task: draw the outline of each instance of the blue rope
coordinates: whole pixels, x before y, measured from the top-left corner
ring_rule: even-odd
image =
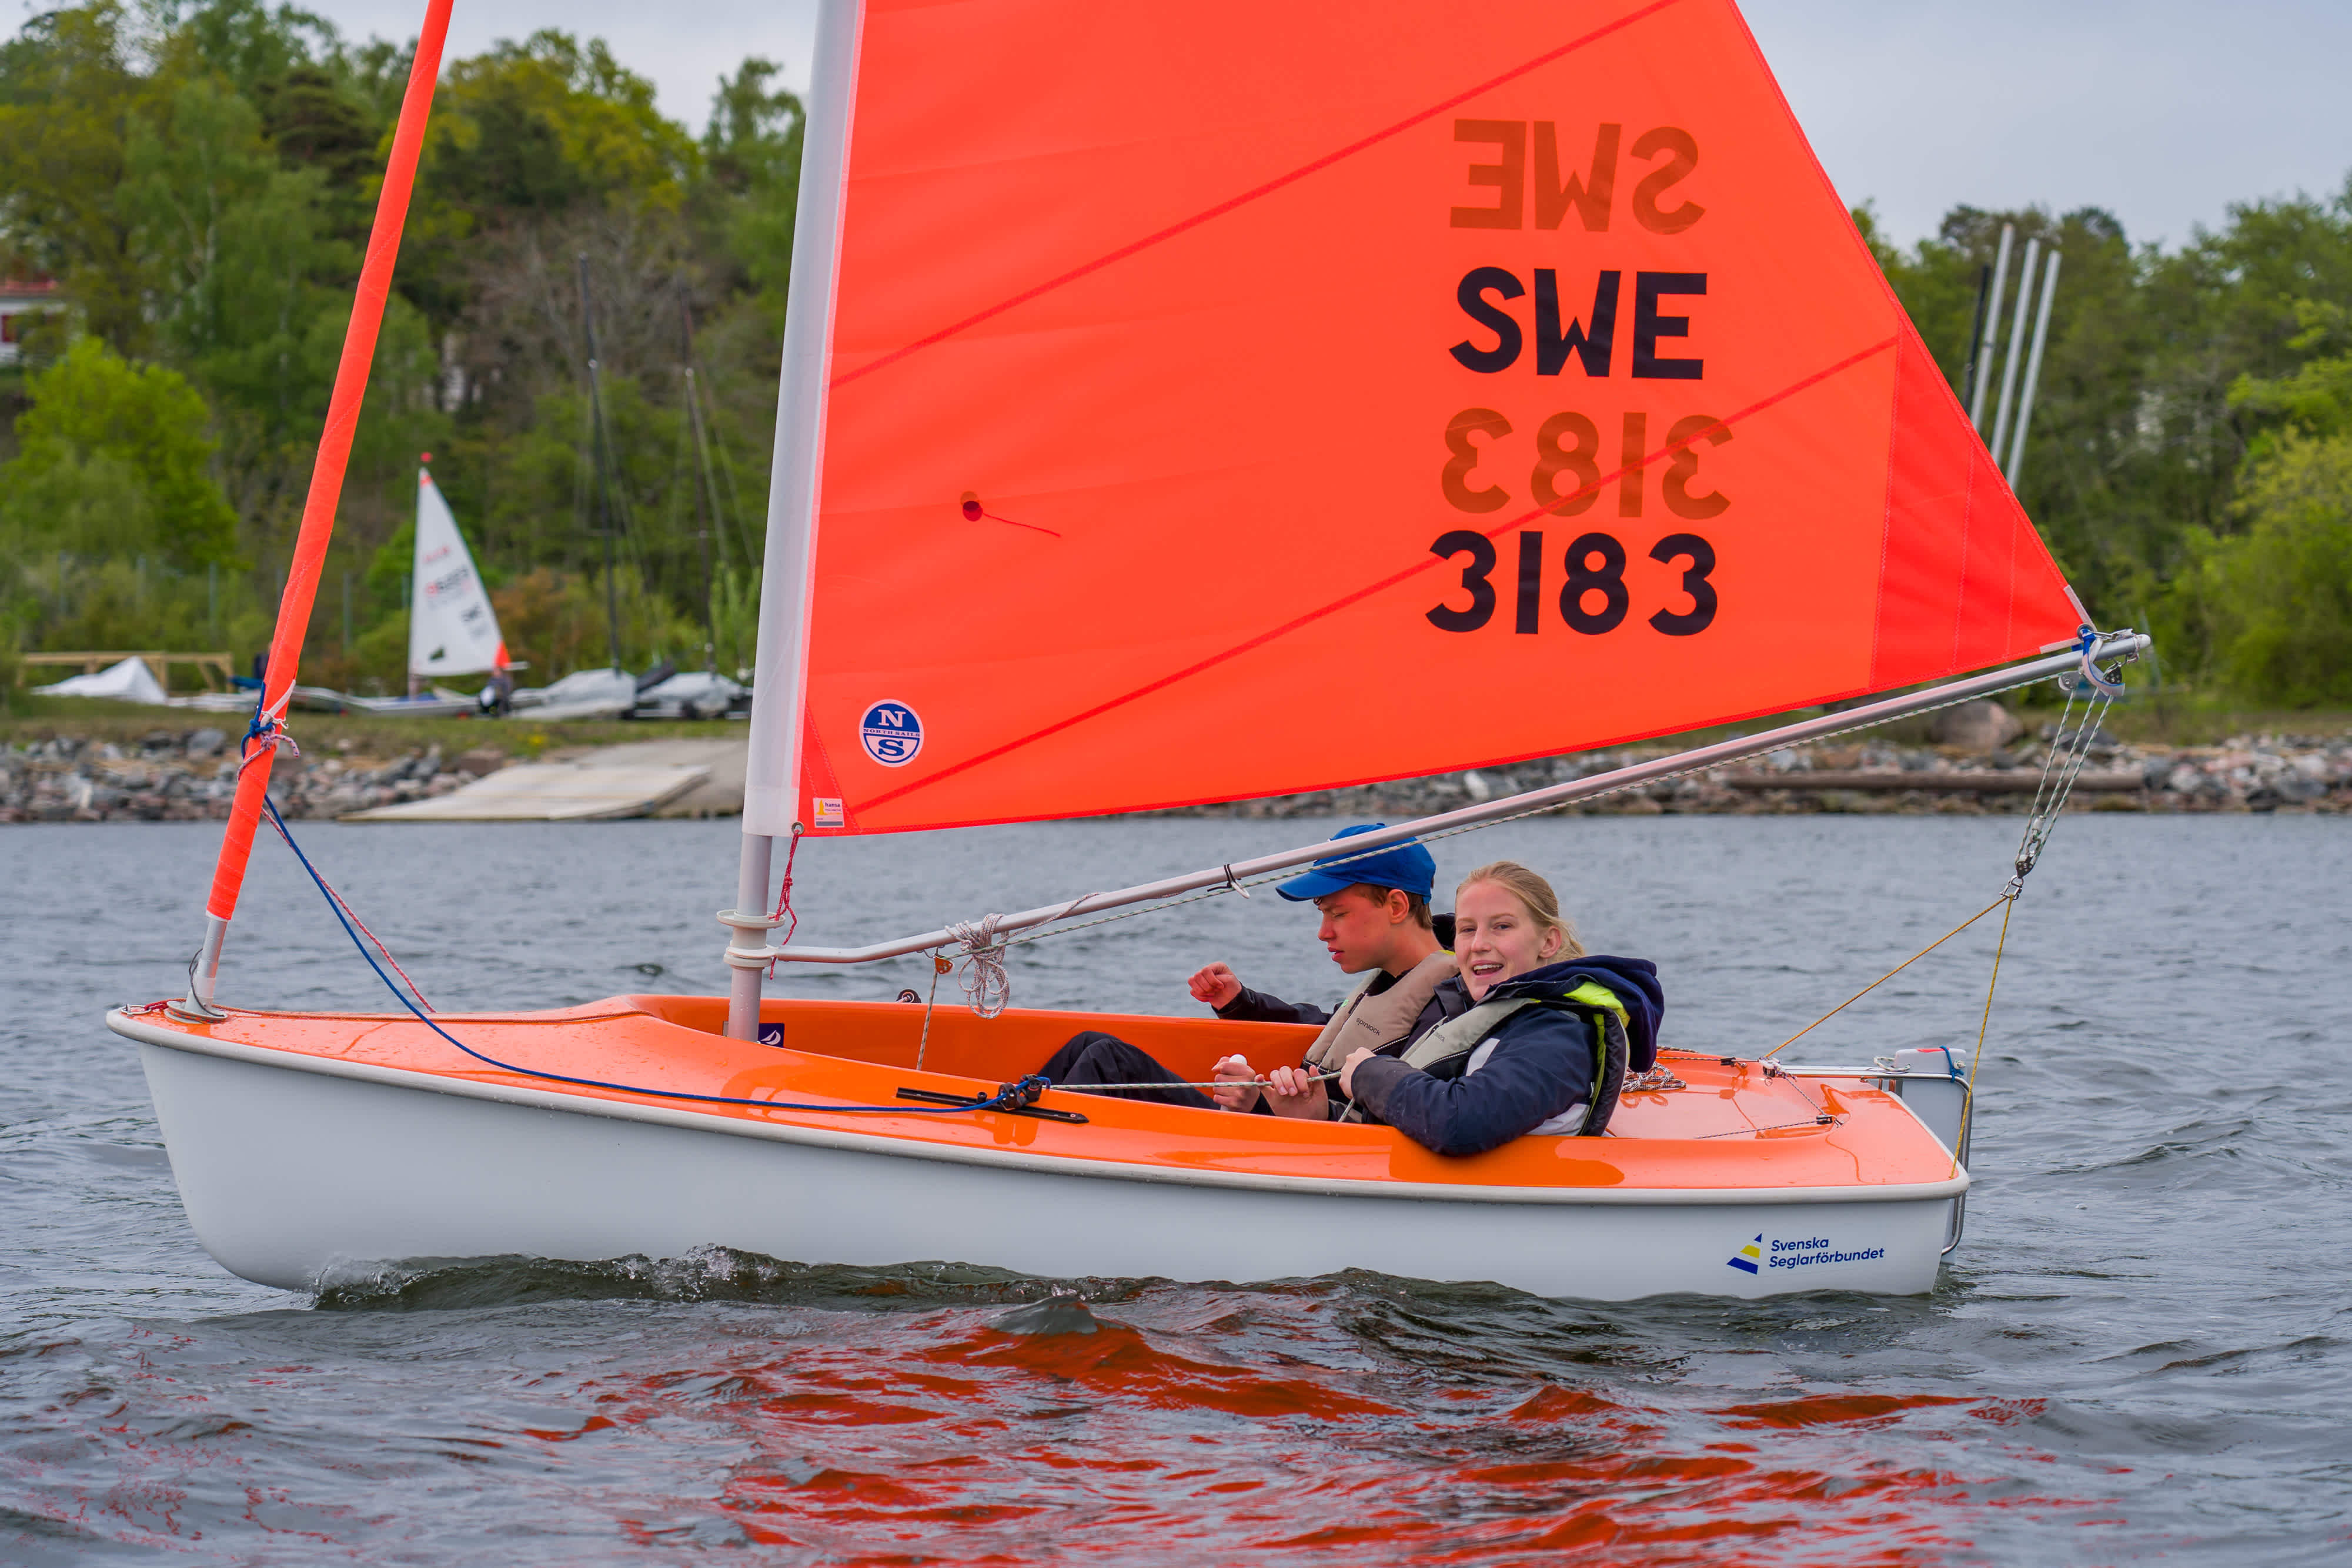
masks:
[[[506,1062],[472,1049],[449,1033],[393,982],[362,942],[314,866],[290,835],[275,803],[265,796],[265,806],[281,837],[326,898],[331,908],[362,956],[402,1004],[436,1034],[466,1055],[499,1070],[561,1083],[695,1103],[825,1113],[940,1115],[994,1109],[1011,1109],[1033,1103],[1051,1082],[1034,1074],[1000,1087],[995,1096],[966,1105],[927,1107],[901,1104],[879,1105],[809,1104],[667,1091],[560,1074]]]

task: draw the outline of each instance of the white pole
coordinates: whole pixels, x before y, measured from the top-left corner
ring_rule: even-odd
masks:
[[[2034,333],[2019,407],[2013,443],[2005,470],[2011,490],[2015,490],[2025,448],[2028,423],[2035,398],[2052,312],[2052,304],[2062,256],[2054,248],[2047,258]]]
[[[2004,225],[1999,244],[1992,279],[1990,298],[1982,325],[1982,339],[1977,347],[1976,375],[1969,405],[1970,422],[1981,436],[1984,427],[1984,406],[1990,384],[1998,336],[1998,327],[2014,233],[2014,225]]]
[[[2000,397],[1989,449],[1998,463],[1998,455],[2002,451],[2013,405],[2013,399],[2033,293],[2034,269],[2040,248],[2038,238],[2028,241],[2020,272],[2019,289],[2008,346],[2005,353]]]
[[[1328,856],[1360,856],[1411,839],[1493,822],[1663,778],[1772,751],[1799,743],[1991,694],[2081,668],[2084,656],[2072,643],[2051,643],[2042,657],[1976,676],[1575,780],[1363,833],[1111,892],[1102,892],[996,918],[995,931],[1004,936],[1062,919],[1207,889],[1237,885],[1247,879]],[[961,939],[944,928],[855,949],[788,945],[744,956],[749,962],[865,963],[956,945]],[[2136,659],[2152,645],[2147,635],[2124,631],[2107,634],[2092,656],[2096,664]]]
[[[751,721],[737,902],[720,919],[734,931],[727,957],[732,970],[727,1034],[739,1040],[756,1040],[763,961],[746,961],[750,950],[765,947],[773,837],[790,834],[801,819],[797,799],[811,574],[818,510],[840,227],[863,16],[862,0],[821,0],[782,356]]]

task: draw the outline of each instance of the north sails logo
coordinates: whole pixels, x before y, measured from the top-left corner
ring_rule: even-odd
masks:
[[[1759,1232],[1752,1241],[1726,1261],[1727,1266],[1752,1275],[1759,1273],[1763,1258],[1762,1249],[1763,1236]]]
[[[885,700],[872,704],[860,719],[859,737],[865,750],[876,761],[887,767],[901,767],[914,760],[922,747],[924,737],[922,723],[913,709],[903,703]]]

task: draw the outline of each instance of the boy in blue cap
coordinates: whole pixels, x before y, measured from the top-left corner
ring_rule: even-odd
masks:
[[[1428,906],[1435,873],[1433,858],[1416,840],[1408,841],[1356,856],[1330,855],[1276,888],[1286,901],[1313,903],[1322,917],[1318,935],[1342,972],[1369,977],[1335,1011],[1289,1002],[1247,988],[1224,963],[1208,965],[1189,978],[1192,995],[1229,1019],[1323,1025],[1300,1067],[1275,1066],[1263,1083],[1243,1056],[1219,1061],[1213,1075],[1226,1082],[1208,1096],[1191,1089],[1136,1089],[1131,1098],[1318,1120],[1337,1119],[1348,1106],[1334,1084],[1312,1080],[1314,1070],[1334,1071],[1360,1047],[1388,1056],[1400,1053],[1441,1020],[1468,1009],[1471,1002],[1439,937]],[[1142,1051],[1098,1030],[1075,1036],[1039,1071],[1056,1083],[1108,1085],[1163,1082],[1175,1076]],[[1375,831],[1386,824],[1373,823],[1344,830],[1337,838]]]

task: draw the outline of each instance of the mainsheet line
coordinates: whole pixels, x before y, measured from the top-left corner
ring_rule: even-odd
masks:
[[[1654,3],[1309,162],[1017,294],[835,378],[829,385],[836,389],[1030,301],[1280,190],[1624,28],[1680,1],[1654,0]]]
[[[1185,667],[989,750],[857,803],[860,810],[867,810],[908,795],[1204,672],[1434,568],[1444,558],[1429,555],[1378,580]],[[1730,427],[1894,348],[1899,338],[1891,336],[1824,368],[1716,422],[1709,429]],[[1596,492],[1633,470],[1643,468],[1705,437],[1705,430],[1604,475],[1555,505]],[[1552,514],[1555,507],[1543,505],[1518,515],[1486,531],[1491,538]]]

